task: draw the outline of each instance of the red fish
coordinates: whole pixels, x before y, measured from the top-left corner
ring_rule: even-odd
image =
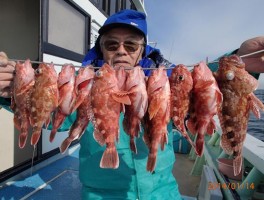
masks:
[[[125,85],[127,77],[127,73],[124,67],[115,66],[114,68],[116,71],[116,75],[118,82],[118,87],[120,90],[124,90],[125,89]]]
[[[50,122],[51,113],[57,108],[58,104],[58,99],[59,95],[57,81],[58,77],[53,64],[49,64],[42,63],[35,71],[35,84],[33,88],[31,99],[31,116],[30,116],[33,128],[33,133],[31,139],[31,144],[35,146],[39,139],[41,134],[41,130],[44,124],[47,126]]]
[[[187,126],[189,130],[192,134],[197,134],[196,141],[196,152],[199,157],[203,154],[204,144],[204,136],[207,132],[210,136],[216,128],[215,122],[213,118],[218,112],[220,108],[223,98],[216,81],[211,71],[208,67],[204,62],[201,62],[197,65],[195,65],[192,74],[193,80],[193,84],[192,107],[190,113],[190,118],[187,122]]]
[[[69,134],[69,135],[62,143],[60,147],[60,149],[61,153],[65,152],[68,148],[74,139],[80,139],[84,132],[88,124],[92,117],[91,100],[91,90],[93,82],[94,72],[94,70],[89,66],[87,66],[83,68],[80,68],[79,73],[76,79],[78,80],[78,84],[75,85],[76,89],[77,91],[78,89],[78,100],[79,102],[75,105],[77,108],[77,117],[70,129]],[[80,102],[80,105],[76,105],[79,104]]]
[[[185,65],[180,64],[173,68],[172,73],[169,79],[170,80],[171,96],[171,116],[174,124],[177,128],[192,146],[194,147],[193,141],[190,138],[186,130],[185,125],[185,118],[186,118],[189,111],[190,105],[191,94],[193,86],[193,81],[191,72],[189,71]]]
[[[167,126],[170,120],[170,98],[171,94],[169,80],[164,66],[162,66],[157,69],[152,71],[152,73],[148,79],[147,83],[148,105],[149,105],[148,109],[147,114],[144,118],[144,134],[143,138],[145,142],[149,149],[149,152],[147,164],[147,171],[153,172],[156,165],[157,153],[159,145],[161,146],[161,150],[163,150],[165,146],[168,142],[167,130]]]
[[[148,104],[148,97],[146,88],[146,84],[144,72],[140,66],[136,66],[133,70],[129,70],[128,72],[127,79],[125,83],[125,91],[129,92],[129,96],[131,101],[131,105],[126,106],[125,109],[125,113],[124,117],[123,126],[125,131],[130,137],[130,147],[133,152],[137,153],[137,150],[134,138],[139,136],[140,127],[140,123],[147,110]]]
[[[69,134],[69,135],[62,143],[60,147],[60,152],[63,153],[66,151],[74,139],[80,139],[84,132],[88,124],[92,117],[91,102],[91,97],[92,96],[88,95],[77,109],[77,117],[70,129]]]
[[[91,102],[93,114],[94,136],[95,140],[101,145],[106,144],[106,148],[101,159],[100,167],[105,168],[118,168],[119,164],[119,159],[115,144],[118,138],[119,132],[119,121],[121,106],[121,104],[132,104],[129,98],[125,92],[121,92],[118,87],[118,81],[116,77],[116,73],[114,69],[110,66],[108,64],[104,64],[95,74],[94,81],[91,92]]]
[[[14,85],[12,100],[12,107],[14,111],[14,123],[17,128],[20,132],[19,139],[19,147],[22,148],[25,146],[28,134],[28,130],[30,126],[30,116],[31,102],[30,102],[32,90],[35,82],[35,79],[34,70],[31,65],[30,60],[27,60],[23,63],[18,62],[15,67]]]
[[[222,130],[221,141],[221,146],[226,153],[233,156],[233,163],[234,175],[236,176],[240,173],[242,166],[242,151],[244,142],[246,137],[249,114],[250,110],[252,110],[256,117],[260,118],[259,108],[260,109],[264,110],[264,106],[260,100],[252,93],[256,89],[258,85],[258,81],[245,70],[245,64],[239,56],[235,55],[232,55],[228,57],[224,57],[219,60],[219,66],[218,70],[215,74],[216,79],[218,83],[220,89],[223,94],[223,102],[222,107],[219,113],[219,117],[221,125]]]
[[[54,113],[53,117],[52,126],[53,127],[50,134],[50,141],[51,143],[54,139],[57,131],[60,127],[64,121],[66,117],[72,113],[73,107],[75,103],[77,94],[74,88],[75,82],[75,67],[72,65],[63,65],[61,72],[59,73],[58,80],[59,97],[59,101],[58,103],[59,105]]]
[[[77,94],[77,98],[73,109],[74,112],[78,107],[85,99],[89,94],[91,89],[94,76],[95,73],[94,72],[93,66],[89,65],[83,67],[78,70],[78,74],[76,78],[75,86],[75,90]]]

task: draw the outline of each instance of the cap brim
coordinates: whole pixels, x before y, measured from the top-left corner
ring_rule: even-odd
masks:
[[[99,31],[98,31],[100,35],[102,35],[109,31],[110,29],[122,27],[130,28],[130,29],[135,31],[139,33],[144,37],[145,41],[146,41],[145,35],[144,32],[143,32],[139,29],[136,27],[132,25],[121,23],[111,23],[113,24],[106,25],[99,29]]]

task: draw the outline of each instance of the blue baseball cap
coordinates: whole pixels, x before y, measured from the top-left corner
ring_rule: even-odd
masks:
[[[135,10],[125,9],[114,14],[107,19],[102,27],[98,31],[100,35],[102,35],[111,29],[117,27],[126,27],[131,28],[137,31],[143,35],[146,43],[147,39],[147,28],[146,15],[143,13]]]

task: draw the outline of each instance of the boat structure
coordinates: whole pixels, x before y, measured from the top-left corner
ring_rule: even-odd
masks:
[[[39,62],[62,64],[71,63],[79,67],[88,50],[93,47],[98,36],[98,31],[108,16],[122,9],[133,9],[146,13],[143,0],[29,0],[25,1],[17,0],[10,1],[2,0],[0,9],[1,28],[0,35],[1,41],[0,50],[6,52],[10,58],[15,58],[20,61],[30,58],[35,68]],[[18,132],[14,126],[12,114],[5,105],[1,105],[0,114],[0,196],[2,200],[13,199],[81,199],[81,185],[78,175],[78,162],[79,141],[75,140],[64,154],[60,153],[59,146],[68,135],[68,131],[58,132],[53,142],[49,141],[49,130],[42,129],[41,138],[34,149],[28,141],[23,149],[18,148]],[[232,165],[225,160],[230,157],[222,151],[220,144],[221,129],[219,125],[217,131],[210,137],[206,135],[203,155],[199,157],[177,130],[173,128],[174,140],[173,144],[176,160],[173,173],[179,185],[179,189],[183,199],[212,199],[216,200],[225,199],[264,199],[264,142],[248,134],[244,143],[243,152],[244,165],[240,174],[234,178]],[[55,68],[59,73],[61,66],[56,64]]]

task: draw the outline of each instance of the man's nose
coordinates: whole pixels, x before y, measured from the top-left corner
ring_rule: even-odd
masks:
[[[127,52],[125,48],[123,43],[120,43],[119,48],[118,46],[117,52],[122,53],[126,53]]]

